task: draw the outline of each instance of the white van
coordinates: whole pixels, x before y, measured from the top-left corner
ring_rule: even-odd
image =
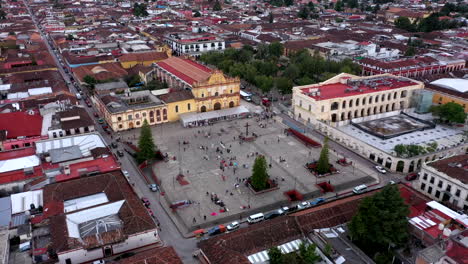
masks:
[[[80,93],[76,93],[76,97],[79,101],[80,99],[81,101],[82,97]]]
[[[364,184],[357,186],[353,189],[353,193],[358,194],[362,193],[366,191],[368,187]]]
[[[258,213],[253,215],[252,215],[247,218],[248,223],[251,224],[259,222],[264,220],[264,214],[262,213]]]

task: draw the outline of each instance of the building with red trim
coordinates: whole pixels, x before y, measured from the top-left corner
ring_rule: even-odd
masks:
[[[369,76],[369,75],[390,74],[407,77],[418,77],[426,75],[444,73],[461,70],[465,67],[465,60],[461,59],[457,59],[445,58],[444,60],[440,60],[425,56],[427,57],[406,58],[388,61],[366,58],[356,61],[362,68],[362,75]]]
[[[293,87],[293,97],[294,113],[297,118],[313,123],[319,120],[336,124],[341,121],[349,120],[353,118],[369,116],[408,108],[410,103],[410,98],[413,91],[424,88],[423,83],[406,78],[387,74],[365,77],[360,77],[349,74],[343,73],[321,83],[302,86]]]

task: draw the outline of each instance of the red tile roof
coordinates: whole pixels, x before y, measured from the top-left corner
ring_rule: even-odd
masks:
[[[137,254],[131,257],[123,259],[116,263],[123,264],[181,264],[183,263],[175,251],[174,248],[169,246],[170,247],[154,248],[142,252],[138,252]]]
[[[249,263],[247,256],[299,238],[317,228],[332,227],[341,224],[349,222],[355,213],[362,199],[377,192],[373,191],[360,195],[356,195],[328,203],[287,216],[283,216],[247,227],[234,232],[221,235],[199,242],[199,247],[213,264]]]
[[[168,56],[166,52],[145,52],[143,53],[131,53],[123,54],[123,55],[119,57],[120,62],[130,62],[135,61],[139,62],[148,61],[158,61],[163,60],[168,58]]]
[[[320,88],[320,95],[318,96],[308,95],[316,100],[326,100],[334,98],[338,98],[352,96],[369,93],[380,92],[382,91],[395,89],[407,86],[416,85],[416,83],[411,81],[401,80],[394,78],[388,77],[383,80],[375,81],[373,85],[369,85],[367,86],[363,84],[359,85],[356,90],[351,90],[353,87],[349,85],[338,82],[336,83],[326,84],[319,86],[312,86],[309,88],[302,88],[301,91],[305,94],[309,94],[311,89]],[[378,90],[373,88],[378,87]]]
[[[188,59],[184,59],[176,57],[172,57],[157,63],[158,66],[169,72],[174,75],[178,78],[186,82],[191,85],[195,84],[194,83],[207,80],[211,76],[212,70],[205,66]]]
[[[16,138],[22,136],[30,137],[35,136],[40,136],[42,127],[42,116],[38,114],[31,115],[26,112],[14,112],[12,113],[4,113],[0,114],[0,127],[8,131],[7,138],[9,139]]]
[[[44,209],[45,213],[50,208],[55,208],[55,215],[49,217],[51,228],[52,247],[56,250],[57,253],[77,248],[92,248],[123,240],[125,237],[147,231],[155,230],[156,226],[153,220],[149,215],[146,209],[125,178],[119,170],[114,172],[81,178],[47,185],[43,189]],[[110,203],[122,200],[125,200],[118,214],[123,223],[123,227],[119,229],[108,232],[100,233],[99,237],[95,236],[86,237],[86,240],[76,239],[68,236],[66,220],[66,214],[62,211],[56,209],[61,207],[57,206],[57,202],[61,202],[102,192],[105,193]]]

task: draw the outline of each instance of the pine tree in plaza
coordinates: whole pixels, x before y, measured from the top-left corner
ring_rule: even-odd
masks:
[[[324,143],[321,151],[316,170],[318,174],[324,174],[328,172],[329,172],[330,168],[329,158],[328,141],[328,137],[325,137]]]
[[[145,161],[153,159],[155,157],[156,147],[155,143],[154,143],[151,131],[151,129],[146,119],[145,119],[142,126],[138,143],[139,152],[137,154],[137,160],[140,164],[141,163]]]

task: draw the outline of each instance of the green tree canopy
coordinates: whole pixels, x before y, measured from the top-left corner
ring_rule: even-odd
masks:
[[[397,28],[398,28],[412,32],[416,31],[416,26],[412,23],[408,17],[401,16],[396,19],[395,19],[394,23]]]
[[[269,15],[269,23],[273,23],[274,21],[274,17],[272,12],[270,12]]]
[[[282,254],[281,250],[277,247],[273,247],[269,249],[268,253],[269,259],[269,263],[272,264],[282,264]]]
[[[151,131],[151,129],[146,119],[145,119],[141,128],[140,135],[138,143],[139,152],[137,154],[137,159],[138,163],[142,163],[142,162],[151,160],[155,157],[156,147],[155,143],[154,143]]]
[[[337,11],[343,11],[343,3],[339,0],[337,0],[335,4],[334,10],[335,9]]]
[[[259,75],[255,77],[255,85],[262,90],[262,92],[266,93],[270,91],[273,86],[274,82],[272,77],[267,76],[263,75]]]
[[[357,213],[352,219],[348,226],[352,240],[356,241],[359,246],[369,255],[373,256],[376,252],[384,252],[391,246],[399,247],[406,243],[409,236],[407,227],[408,223],[407,217],[410,211],[401,196],[397,185],[387,185],[379,192],[372,196],[364,198],[360,205]]]
[[[406,51],[404,55],[407,56],[414,56],[416,53],[416,51],[414,47],[412,46],[410,46]]]
[[[86,84],[90,86],[94,86],[97,82],[97,80],[93,77],[89,75],[85,75],[87,76],[84,76],[83,80]]]
[[[269,176],[267,172],[267,163],[265,158],[263,155],[259,155],[255,160],[252,171],[251,182],[252,187],[256,190],[258,191],[266,189],[268,186],[268,182]]]
[[[330,170],[329,156],[328,143],[328,137],[325,137],[325,138],[320,155],[317,166],[317,173],[320,174],[324,174],[329,172]]]
[[[134,2],[133,10],[133,14],[138,17],[144,17],[148,16],[147,7],[147,5],[142,3],[143,4],[135,3]]]
[[[464,123],[466,119],[467,115],[465,112],[463,107],[459,104],[452,102],[450,102],[445,104],[431,107],[430,110],[433,114],[434,115],[439,117],[439,118],[442,122],[451,123]]]
[[[307,6],[303,5],[298,13],[298,17],[303,19],[307,19],[309,16],[309,12],[310,12]]]
[[[283,44],[282,44],[279,42],[272,42],[268,47],[269,54],[273,56],[279,57],[283,54],[284,48]]]
[[[124,81],[126,82],[129,87],[134,87],[138,84],[141,83],[141,79],[139,75],[138,74],[134,74],[132,75],[128,75],[124,77]]]
[[[316,263],[322,259],[316,253],[316,246],[313,244],[309,244],[301,243],[298,251],[292,252],[284,254],[276,247],[269,248],[268,255],[270,259],[269,262],[271,264],[312,264]]]
[[[287,94],[291,92],[293,85],[292,79],[291,81],[290,79],[283,77],[277,77],[275,81],[275,85],[278,90],[279,91],[284,94]]]
[[[0,9],[0,20],[2,20],[6,19],[6,15],[7,15],[5,11],[2,9]]]
[[[213,6],[213,11],[221,11],[222,9],[220,2],[217,0]]]

